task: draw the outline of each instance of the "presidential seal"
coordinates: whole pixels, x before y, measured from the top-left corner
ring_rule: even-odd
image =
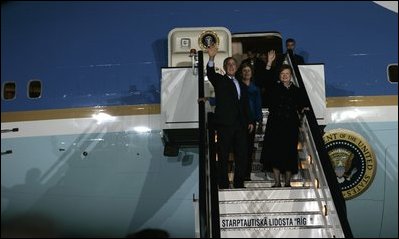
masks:
[[[202,32],[198,39],[198,43],[201,48],[204,49],[208,48],[208,46],[210,46],[214,44],[216,44],[216,46],[219,46],[220,41],[218,35],[213,31],[208,31],[210,30]]]
[[[327,132],[323,137],[327,151],[336,174],[343,195],[346,200],[354,198],[358,196],[365,191],[366,191],[373,181],[376,171],[376,162],[375,155],[371,147],[362,136],[352,131],[344,129],[335,129]]]

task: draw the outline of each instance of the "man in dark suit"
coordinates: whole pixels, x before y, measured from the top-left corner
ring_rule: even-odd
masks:
[[[303,57],[302,56],[295,53],[296,41],[294,39],[290,38],[289,37],[286,41],[286,47],[287,51],[290,50],[292,50],[295,62],[297,65],[304,64],[305,62]]]
[[[246,139],[247,131],[252,131],[254,127],[250,122],[250,117],[248,96],[247,87],[240,81],[235,78],[237,70],[237,63],[234,58],[229,57],[224,60],[223,67],[226,74],[222,75],[215,72],[214,60],[218,50],[214,44],[208,48],[209,61],[207,65],[207,75],[215,90],[216,107],[215,110],[215,122],[217,131],[218,145],[219,181],[219,188],[229,188],[228,169],[227,165],[230,149],[233,149],[235,165],[234,178],[234,188],[243,188],[246,171],[246,161],[247,143]]]
[[[294,39],[290,38],[289,37],[286,41],[286,48],[287,52],[290,50],[294,53],[293,54],[294,59],[292,59],[294,64],[298,65],[303,64],[305,64],[304,58],[302,56],[295,53],[296,42]],[[287,53],[284,54],[283,55],[282,54],[276,63],[278,68],[282,65],[286,57]]]

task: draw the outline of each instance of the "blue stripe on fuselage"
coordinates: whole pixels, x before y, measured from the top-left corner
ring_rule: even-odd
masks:
[[[325,63],[326,75],[326,97],[350,96],[397,95],[397,85],[388,84],[386,73],[386,66],[397,61],[398,23],[396,14],[371,2],[232,2],[212,2],[212,7],[206,7],[210,2],[126,2],[48,2],[44,3],[10,2],[2,5],[1,12],[1,82],[12,81],[17,82],[17,99],[1,103],[2,112],[100,106],[151,104],[160,104],[160,89],[161,67],[167,66],[167,36],[169,31],[177,27],[225,26],[232,32],[252,32],[279,31],[285,39],[291,36],[297,40],[297,52],[303,55],[307,63]],[[43,86],[43,98],[32,100],[27,98],[27,83],[32,79],[41,79]]]

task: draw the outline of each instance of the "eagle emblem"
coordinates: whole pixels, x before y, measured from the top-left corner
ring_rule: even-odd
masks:
[[[347,149],[343,148],[337,148],[328,152],[328,153],[333,164],[334,170],[336,174],[338,182],[341,183],[345,181],[350,181],[353,175],[357,172],[357,168],[352,164],[354,156],[353,152]]]

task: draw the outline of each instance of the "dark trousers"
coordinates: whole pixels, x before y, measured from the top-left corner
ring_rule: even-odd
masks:
[[[219,188],[228,188],[229,184],[228,175],[228,161],[230,149],[233,149],[235,167],[234,168],[234,188],[242,188],[246,172],[247,172],[247,164],[246,160],[247,156],[247,129],[241,126],[233,126],[229,127],[223,126],[217,127],[218,153],[218,159],[219,169],[218,176]]]
[[[251,133],[247,133],[248,146],[247,147],[247,169],[246,178],[250,178],[250,175],[252,170],[253,154],[254,146],[255,132],[256,130],[254,129]]]

